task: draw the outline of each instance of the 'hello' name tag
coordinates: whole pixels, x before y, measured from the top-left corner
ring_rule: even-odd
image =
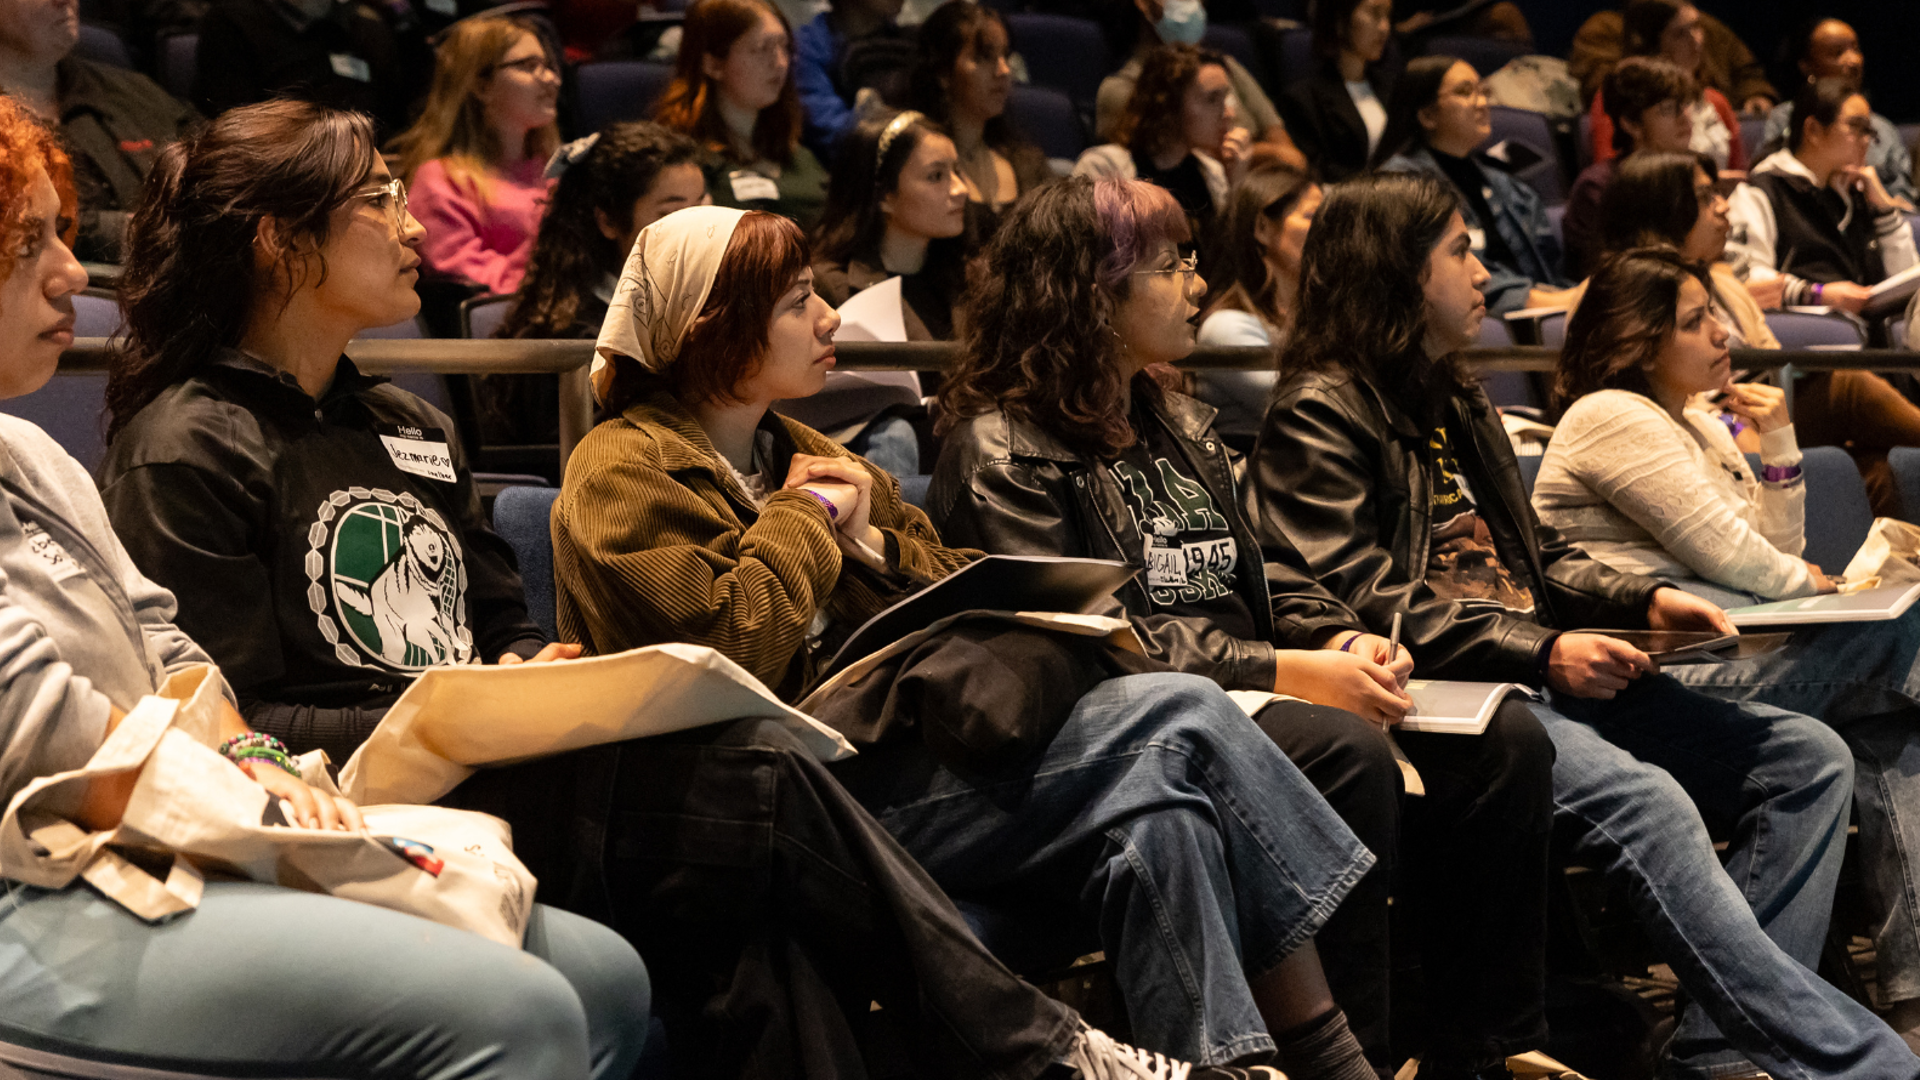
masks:
[[[372,75],[370,66],[364,59],[348,54],[330,54],[329,59],[332,70],[338,76],[362,82],[371,82]]]
[[[442,429],[376,423],[374,428],[396,468],[406,473],[444,482],[454,482],[456,477],[446,436]]]
[[[734,200],[742,203],[754,201],[776,201],[780,196],[776,181],[749,170],[736,170],[729,173],[729,180]]]

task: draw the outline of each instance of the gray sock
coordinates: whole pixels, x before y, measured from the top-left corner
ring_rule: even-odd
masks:
[[[1378,1080],[1378,1075],[1367,1061],[1360,1045],[1351,1032],[1343,1012],[1336,1007],[1322,1017],[1275,1036],[1278,1045],[1274,1064],[1283,1069],[1291,1080]]]

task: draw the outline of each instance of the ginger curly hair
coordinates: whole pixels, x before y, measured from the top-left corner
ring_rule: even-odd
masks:
[[[0,279],[11,273],[17,253],[28,236],[40,229],[42,221],[33,217],[27,200],[37,172],[44,171],[54,185],[66,223],[61,229],[62,239],[71,247],[75,239],[77,208],[71,161],[60,145],[56,134],[33,114],[9,97],[0,96]]]

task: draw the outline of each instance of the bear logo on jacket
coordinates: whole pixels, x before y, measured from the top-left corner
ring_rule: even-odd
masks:
[[[458,540],[440,515],[410,493],[356,487],[334,492],[320,508],[309,534],[309,602],[322,633],[343,663],[412,672],[443,664],[464,662],[473,651],[465,610],[466,571]]]

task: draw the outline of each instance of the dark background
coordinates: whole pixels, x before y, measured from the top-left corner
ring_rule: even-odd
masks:
[[[1815,15],[1838,17],[1850,23],[1858,31],[1866,59],[1866,84],[1876,110],[1896,122],[1920,121],[1920,8],[1920,0],[1824,0],[1818,4],[1797,0],[1694,0],[1699,8],[1728,24],[1768,67],[1769,73],[1783,94],[1791,95],[1792,87],[1782,84],[1773,64],[1780,40],[1804,20]],[[1619,5],[1595,0],[1515,0],[1532,25],[1540,53],[1564,57],[1580,24],[1595,11]]]

